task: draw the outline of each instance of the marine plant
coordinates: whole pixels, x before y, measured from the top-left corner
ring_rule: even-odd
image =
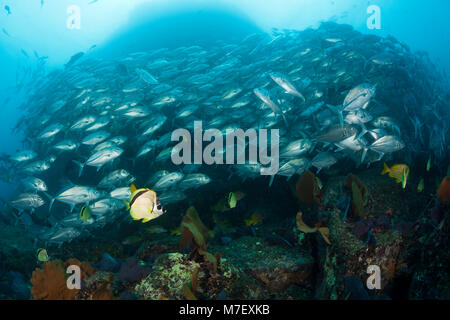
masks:
[[[343,186],[345,189],[350,191],[352,204],[351,205],[353,216],[354,219],[361,218],[365,216],[364,208],[367,203],[368,199],[368,190],[364,183],[356,176],[351,173],[347,175],[346,179],[343,184]]]
[[[220,260],[220,254],[213,255],[206,251],[207,243],[213,236],[211,231],[208,230],[201,220],[195,208],[191,205],[188,209],[181,223],[182,231],[179,247],[181,251],[185,251],[191,243],[193,245],[192,249],[188,255],[196,262],[201,256],[204,261],[209,263],[210,267],[210,272],[214,275],[217,271],[218,260]]]
[[[322,195],[317,178],[312,172],[309,170],[302,174],[296,185],[296,194],[299,200],[304,203],[311,204],[320,204],[321,199]]]
[[[442,181],[437,192],[437,196],[438,200],[442,203],[446,203],[450,202],[450,176],[446,176]]]

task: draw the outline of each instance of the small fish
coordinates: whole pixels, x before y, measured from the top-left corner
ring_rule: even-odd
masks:
[[[40,248],[38,249],[37,250],[36,256],[39,262],[45,262],[49,261],[49,257],[46,249]]]
[[[410,170],[408,166],[405,164],[399,164],[393,165],[390,169],[384,162],[384,168],[382,172],[380,173],[383,175],[387,173],[388,173],[389,177],[393,178],[395,179],[397,183],[402,183],[403,185],[403,175],[405,175],[404,177],[405,185],[407,179],[409,175]]]
[[[253,213],[249,219],[245,219],[244,221],[247,227],[248,226],[254,226],[258,224],[262,221],[263,217],[263,215],[259,213]]]
[[[160,202],[155,192],[152,190],[145,188],[138,189],[132,184],[130,187],[130,191],[131,193],[129,202],[126,202],[127,208],[130,212],[131,217],[135,220],[142,220],[143,223],[145,223],[156,218],[160,216],[165,212],[162,207]]]
[[[236,197],[234,193],[232,192],[230,192],[228,198],[228,204],[230,208],[235,208],[237,203]]]
[[[85,222],[91,219],[92,215],[91,211],[89,207],[90,206],[84,205],[81,209],[80,213],[80,217],[81,221]]]
[[[68,63],[65,64],[65,66],[66,68],[71,66],[78,60],[83,56],[84,56],[84,52],[79,52],[75,54],[74,54],[70,59]]]
[[[405,169],[404,167],[402,170],[402,188],[405,189],[407,181],[408,176],[407,171],[406,167]]]
[[[230,192],[228,196],[228,204],[229,208],[233,208],[236,207],[238,201],[239,201],[245,197],[245,193],[244,193],[240,191],[236,191],[234,192]]]
[[[431,167],[431,155],[428,159],[426,167],[426,171],[429,172]]]
[[[7,15],[10,15],[11,13],[10,7],[7,5],[6,4],[4,8],[7,12]]]
[[[417,190],[420,194],[423,190],[424,188],[424,180],[425,179],[421,178],[418,185]]]

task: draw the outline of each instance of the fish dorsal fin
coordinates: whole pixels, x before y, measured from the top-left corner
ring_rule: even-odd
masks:
[[[130,192],[133,193],[135,190],[136,192],[136,186],[133,184],[131,184],[130,188]]]

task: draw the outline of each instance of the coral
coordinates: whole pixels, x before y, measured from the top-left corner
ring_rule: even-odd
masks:
[[[442,181],[437,192],[437,196],[438,200],[442,203],[446,203],[450,202],[450,176],[446,176]]]
[[[80,267],[81,271],[81,276],[82,280],[84,280],[88,278],[89,276],[93,275],[96,271],[96,269],[92,267],[90,263],[88,262],[81,262],[78,260],[74,258],[70,258],[66,261],[65,265],[65,269],[66,268],[71,265],[76,265]]]
[[[75,289],[72,290],[67,288],[66,277],[64,265],[61,260],[55,260],[44,263],[43,269],[37,269],[33,272],[31,280],[32,286],[31,293],[34,300],[73,300],[77,294],[79,290]]]
[[[112,291],[112,283],[114,276],[110,273],[100,271],[94,274],[85,281],[82,289],[78,293],[74,299],[81,300],[111,300],[115,299],[114,295]]]
[[[304,172],[298,181],[296,185],[296,194],[299,200],[304,203],[311,204],[315,203],[320,204],[320,200],[322,195],[317,179],[313,173],[309,171]]]
[[[254,289],[255,287],[247,276],[225,259],[221,258],[217,268],[217,273],[214,275],[209,274],[207,265],[203,262],[198,263],[189,259],[187,255],[179,253],[162,254],[155,262],[152,272],[144,279],[134,287],[134,291],[139,299],[148,299],[155,300],[166,299],[174,299],[178,300],[189,299],[217,299],[223,290],[229,299],[247,299],[254,296],[250,290]]]
[[[75,258],[70,258],[64,263],[60,260],[49,261],[43,264],[43,269],[37,269],[33,272],[31,280],[33,287],[31,290],[32,297],[36,300],[73,300],[80,290],[74,289],[68,289],[66,281],[68,274],[66,274],[67,267],[71,265],[76,265],[80,267],[81,273],[81,280],[84,281],[95,274],[96,270],[87,262],[81,262]]]
[[[312,257],[305,251],[297,247],[290,247],[268,244],[265,238],[251,237],[241,237],[235,240],[230,246],[215,246],[214,248],[221,251],[233,265],[252,277],[256,280],[261,289],[252,289],[258,293],[245,299],[258,299],[267,298],[271,296],[277,299],[310,298],[308,294],[311,287],[311,279],[312,269],[314,262]],[[220,259],[222,264],[224,259]]]

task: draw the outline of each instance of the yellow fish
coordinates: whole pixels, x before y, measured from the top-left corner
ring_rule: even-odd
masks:
[[[406,168],[403,168],[402,173],[402,181],[401,179],[402,184],[402,188],[405,189],[407,181],[407,177],[408,177]]]
[[[431,156],[430,156],[427,162],[426,171],[429,172],[431,167]]]
[[[90,208],[88,206],[84,205],[81,209],[80,214],[80,219],[84,222],[88,221],[92,216]]]
[[[404,183],[406,186],[406,182],[409,175],[410,170],[407,164],[397,164],[393,165],[390,169],[384,162],[384,168],[382,172],[380,173],[383,175],[387,173],[388,173],[389,177],[393,178],[395,179],[397,183]],[[404,176],[403,178],[402,180],[402,176]]]
[[[417,190],[419,193],[423,191],[424,187],[424,180],[425,179],[421,178],[418,185]]]
[[[230,192],[228,198],[228,203],[230,208],[235,208],[237,204],[237,200],[235,194],[232,192]]]
[[[132,184],[130,187],[130,201],[126,202],[127,208],[130,212],[131,217],[135,220],[142,220],[143,224],[158,217],[162,215],[166,211],[164,211],[156,194],[154,191],[147,188],[136,189],[136,187]]]
[[[247,227],[248,226],[254,226],[258,224],[262,221],[263,217],[263,215],[258,213],[253,213],[249,219],[245,219],[244,221]]]
[[[36,254],[38,261],[42,262],[46,262],[49,261],[49,257],[46,249],[40,248],[37,250],[37,254]]]

